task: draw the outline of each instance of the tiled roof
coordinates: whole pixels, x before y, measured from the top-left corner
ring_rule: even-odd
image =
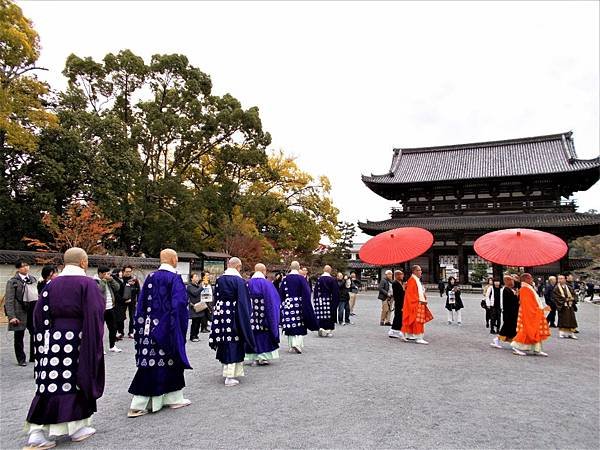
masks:
[[[597,169],[600,178],[600,157],[588,160],[577,159],[571,132],[559,134],[488,142],[420,148],[395,149],[390,170],[387,174],[379,175],[361,176],[366,185],[391,184],[410,184],[457,180],[488,179],[518,176],[576,172],[588,169]]]
[[[232,256],[227,253],[219,252],[204,251],[206,252],[201,252],[202,256],[203,256],[207,259],[215,258],[218,259],[228,259]]]
[[[600,234],[600,214],[576,213],[559,214],[553,213],[544,214],[524,213],[517,214],[481,215],[476,216],[470,215],[454,216],[395,218],[377,222],[368,221],[365,223],[359,222],[359,226],[364,233],[374,234],[395,228],[415,226],[424,228],[430,231],[451,230],[494,230],[508,228],[555,228],[589,226],[596,227]]]
[[[134,268],[145,269],[155,269],[159,267],[161,261],[157,258],[148,258],[121,256],[100,255],[89,255],[89,264],[92,268],[104,265],[111,267],[121,267],[126,264],[131,264]],[[58,264],[62,264],[62,254],[58,253],[52,253],[29,251],[5,250],[0,250],[0,264],[15,264],[19,259],[27,262],[31,264],[43,264],[47,263]]]
[[[347,267],[350,269],[365,269],[378,268],[382,266],[375,265],[366,263],[362,261],[358,260],[352,260],[348,262]]]

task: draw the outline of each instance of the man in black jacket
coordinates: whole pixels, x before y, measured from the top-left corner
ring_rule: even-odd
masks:
[[[380,323],[381,326],[390,326],[391,304],[393,298],[392,281],[393,273],[390,269],[385,272],[385,278],[381,282],[379,286],[379,290],[378,299],[382,301],[382,306],[381,310]]]
[[[128,333],[128,337],[133,339],[133,320],[135,313],[137,300],[140,290],[140,286],[139,282],[135,276],[133,276],[133,270],[132,266],[127,265],[122,268],[122,278],[118,280],[121,287],[119,292],[120,314],[118,322],[118,331],[117,338],[122,338],[124,335],[126,317],[126,313],[129,312]]]
[[[555,323],[556,319],[556,314],[557,308],[553,298],[553,291],[555,287],[557,281],[555,276],[549,276],[547,284],[544,291],[544,297],[546,305],[550,306],[551,312],[547,316],[547,320],[550,327],[556,327]]]
[[[8,331],[14,331],[14,349],[17,362],[19,366],[27,366],[26,357],[23,341],[24,341],[25,330],[28,330],[30,335],[30,341],[29,362],[34,361],[33,317],[33,312],[36,304],[38,294],[37,289],[37,280],[29,272],[29,264],[23,261],[18,260],[15,265],[17,272],[14,277],[7,281],[5,293],[5,310],[8,320]]]
[[[404,288],[402,282],[405,274],[400,270],[396,270],[394,273],[394,281],[392,282],[392,286],[394,302],[394,317],[391,328],[388,333],[389,338],[403,338],[403,333],[401,332],[402,324],[402,320],[404,297]]]

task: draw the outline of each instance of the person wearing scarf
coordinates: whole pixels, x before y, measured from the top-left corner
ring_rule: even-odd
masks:
[[[246,350],[245,360],[260,365],[268,365],[270,360],[279,359],[279,353],[278,351],[280,339],[279,335],[280,305],[281,301],[278,293],[274,285],[266,279],[266,266],[261,263],[255,264],[255,272],[248,282],[248,288],[250,296],[251,310],[250,322],[255,344],[254,348],[247,347]]]
[[[575,333],[578,325],[575,314],[577,301],[574,289],[568,284],[564,275],[559,275],[557,283],[553,290],[552,296],[558,313],[558,318],[559,338],[565,338],[578,339]]]
[[[97,410],[97,400],[102,396],[105,383],[103,340],[105,301],[95,281],[86,275],[88,256],[83,249],[74,247],[67,250],[63,257],[65,266],[60,275],[45,287],[40,296],[34,311],[33,324],[36,349],[34,375],[37,388],[27,416],[25,429],[29,436],[27,449],[47,449],[56,446],[56,442],[46,439],[44,433],[53,436],[68,435],[73,442],[80,442],[92,436],[96,431],[91,425],[91,417]]]
[[[251,314],[250,295],[247,284],[240,274],[242,263],[238,257],[231,257],[228,262],[226,271],[217,280],[214,291],[215,301],[211,326],[211,332],[209,336],[209,346],[216,351],[216,357],[223,365],[223,374],[225,386],[231,387],[239,384],[238,377],[244,377],[243,363],[246,353],[256,353],[256,346],[251,325]]]
[[[502,318],[503,316],[502,326],[490,345],[496,348],[503,348],[502,342],[510,343],[517,333],[517,322],[519,307],[519,301],[517,293],[514,287],[514,278],[510,275],[504,275],[504,286],[501,290]]]
[[[513,347],[513,353],[520,356],[525,356],[527,351],[531,351],[534,355],[545,356],[549,355],[542,351],[542,342],[550,337],[551,333],[544,313],[550,310],[550,306],[545,306],[540,299],[534,287],[532,274],[524,273],[521,277],[521,286],[519,290],[519,309],[517,323],[517,333],[510,345]]]
[[[160,410],[165,406],[175,409],[191,404],[190,400],[183,398],[183,390],[185,386],[184,369],[191,369],[185,347],[188,322],[188,300],[186,288],[181,277],[176,271],[178,259],[176,251],[170,249],[165,249],[160,252],[160,266],[157,271],[150,273],[146,278],[138,299],[134,320],[136,359],[137,370],[128,391],[133,397],[127,417],[137,417]]]
[[[403,341],[414,341],[418,344],[429,344],[424,339],[424,324],[433,319],[433,317],[427,306],[427,300],[424,288],[421,282],[420,278],[422,274],[422,270],[420,266],[416,265],[412,267],[412,274],[406,284],[403,308],[402,325]]]
[[[311,292],[309,283],[305,276],[299,270],[301,265],[296,261],[292,261],[290,267],[290,271],[283,279],[280,286],[279,292],[281,300],[281,325],[283,333],[287,336],[288,352],[293,353],[301,354],[304,346],[304,338],[308,330],[315,331],[319,329],[318,322],[311,301]]]
[[[489,311],[490,323],[490,334],[496,334],[500,331],[501,313],[501,286],[499,280],[495,279],[493,283],[492,287],[487,290],[486,303],[487,310]]]
[[[314,291],[314,311],[319,324],[318,336],[323,337],[332,337],[337,319],[337,313],[340,300],[339,287],[336,279],[331,274],[332,269],[330,265],[326,265],[323,270],[323,274],[318,279]]]

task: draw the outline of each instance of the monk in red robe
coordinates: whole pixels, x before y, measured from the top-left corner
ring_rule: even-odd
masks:
[[[550,310],[550,307],[543,304],[538,295],[534,287],[534,281],[532,275],[528,273],[524,273],[521,277],[521,287],[519,291],[519,310],[517,322],[517,333],[511,344],[513,348],[513,353],[520,356],[525,356],[527,351],[531,351],[534,355],[545,356],[549,355],[542,351],[542,342],[550,337],[551,333],[544,313]]]
[[[402,326],[401,330],[404,336],[403,341],[413,341],[419,344],[429,344],[424,339],[424,324],[434,318],[427,306],[427,299],[425,294],[425,290],[420,279],[422,274],[422,270],[420,266],[416,265],[412,269],[412,274],[407,282],[405,292],[402,320]]]

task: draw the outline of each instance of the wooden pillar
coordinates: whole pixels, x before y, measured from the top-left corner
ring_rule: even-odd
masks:
[[[503,281],[503,276],[504,266],[498,264],[492,263],[493,276],[495,279],[499,279],[502,284]]]
[[[433,264],[432,281],[430,282],[437,283],[438,283],[440,279],[440,273],[439,256],[438,254],[432,251],[433,259]]]
[[[458,276],[460,284],[465,284],[468,280],[468,261],[465,257],[463,244],[462,241],[458,242],[457,240],[458,269],[459,271]]]
[[[434,258],[433,251],[434,250],[430,249],[427,255],[428,259],[428,280],[424,280],[427,282],[432,283],[434,278],[433,272],[434,268],[434,264],[433,260]]]

